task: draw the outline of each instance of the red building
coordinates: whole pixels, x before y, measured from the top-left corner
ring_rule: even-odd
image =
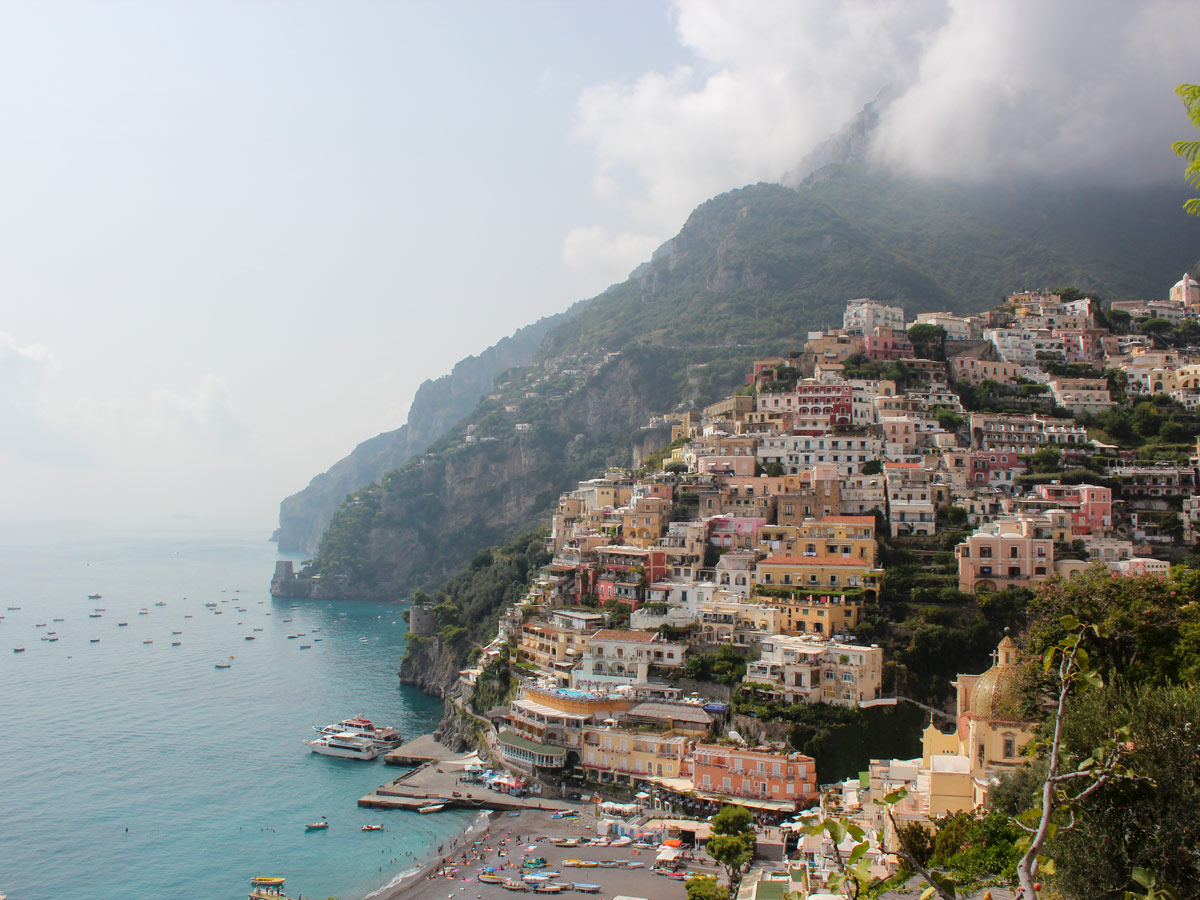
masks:
[[[754,749],[712,744],[697,744],[693,757],[693,790],[716,792],[727,796],[784,802],[807,806],[818,797],[814,759],[799,753],[781,753],[763,749]]]

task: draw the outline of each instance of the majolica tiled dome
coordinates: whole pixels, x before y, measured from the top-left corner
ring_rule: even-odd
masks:
[[[971,692],[969,708],[969,714],[975,717],[992,720],[1018,721],[1022,719],[1016,662],[1017,656],[1017,647],[1014,641],[1006,635],[997,648],[996,663],[979,678]]]

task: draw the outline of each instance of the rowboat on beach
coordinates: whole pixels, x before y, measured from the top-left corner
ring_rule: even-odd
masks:
[[[485,872],[478,873],[477,879],[479,882],[491,884],[498,884],[502,883],[504,879],[500,876],[493,873]]]
[[[601,886],[597,884],[583,883],[573,883],[572,888],[576,891],[586,893],[599,893]]]
[[[502,882],[502,886],[504,889],[512,891],[526,892],[530,889],[524,882],[517,880],[505,878]]]
[[[566,887],[563,884],[546,882],[534,886],[534,892],[541,893],[559,893]]]

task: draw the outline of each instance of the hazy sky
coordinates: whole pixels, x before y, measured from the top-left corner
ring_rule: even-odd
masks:
[[[80,515],[198,515],[273,525],[279,502],[368,436],[401,425],[416,386],[517,328],[621,279],[710,195],[750,182],[776,179],[887,84],[902,94],[885,121],[882,164],[970,179],[1002,170],[1062,172],[1129,181],[1182,177],[1165,144],[1189,135],[1173,85],[1200,77],[1194,43],[1200,0],[1164,2],[825,2],[730,0],[595,2],[39,2],[0,2],[0,518],[17,521]]]

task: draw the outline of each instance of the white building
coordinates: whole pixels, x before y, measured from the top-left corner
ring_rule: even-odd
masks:
[[[903,331],[905,327],[905,314],[901,307],[890,306],[873,301],[868,298],[861,298],[850,301],[847,305],[844,315],[843,327],[846,332],[862,335],[873,334],[876,327],[887,327]]]
[[[745,682],[768,686],[771,693],[788,703],[825,703],[853,707],[866,700],[879,699],[882,684],[883,650],[877,646],[866,647],[853,644],[817,640],[807,635],[773,635],[762,639],[760,660],[748,665]]]

